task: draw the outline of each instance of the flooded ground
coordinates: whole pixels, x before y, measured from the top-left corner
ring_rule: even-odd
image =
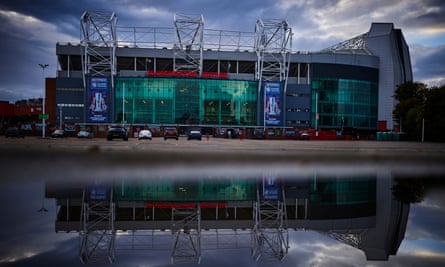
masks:
[[[152,140],[107,141],[102,139],[82,140],[72,138],[43,140],[31,137],[23,139],[0,139],[0,165],[2,172],[0,266],[77,266],[83,263],[94,266],[109,266],[111,261],[116,266],[166,266],[179,263],[183,266],[225,266],[229,265],[250,266],[442,266],[445,261],[445,190],[443,181],[445,174],[445,144],[358,141],[346,142],[278,141],[213,139],[198,141],[156,139]],[[104,254],[86,245],[96,230],[82,218],[82,208],[85,203],[91,205],[92,191],[96,196],[110,196],[99,192],[110,192],[114,198],[104,198],[114,205],[112,231],[109,226],[102,227],[110,241],[96,244],[108,246]],[[189,212],[199,211],[199,231],[196,223],[190,228],[174,213],[185,209]],[[283,208],[274,207],[275,220],[266,220],[265,204],[284,203]],[[199,244],[199,249],[181,250],[180,242],[187,246]],[[181,206],[181,203],[195,203],[194,206]],[[281,229],[271,233],[268,229]],[[193,241],[183,241],[183,236]]]

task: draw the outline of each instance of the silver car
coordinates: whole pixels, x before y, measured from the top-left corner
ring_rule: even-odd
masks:
[[[143,139],[147,139],[152,140],[152,134],[150,130],[141,130],[140,132],[139,130],[138,138],[139,140]]]
[[[78,138],[91,138],[93,137],[93,133],[88,131],[82,130],[78,132],[77,135]]]

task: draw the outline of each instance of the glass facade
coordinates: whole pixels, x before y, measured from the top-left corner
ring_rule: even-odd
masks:
[[[317,111],[319,115],[318,127],[331,128],[350,127],[354,127],[366,129],[375,129],[377,126],[378,100],[378,84],[374,82],[358,80],[331,78],[312,78],[312,127],[315,127],[315,118]]]
[[[375,178],[331,178],[329,179],[320,179],[316,181],[313,181],[310,187],[310,205],[344,205],[370,203],[375,203],[376,199],[376,182]]]
[[[220,125],[256,125],[257,101],[257,91],[258,83],[253,81],[176,78],[121,78],[116,78],[115,107],[115,121],[120,122],[124,119],[126,123],[181,124]]]
[[[124,184],[114,186],[114,196],[116,200],[137,201],[155,201],[178,202],[190,201],[194,202],[205,201],[247,201],[256,199],[256,181],[252,179],[238,178],[231,179],[227,178],[211,177],[213,178],[188,180],[184,179],[179,179],[175,180],[159,178],[151,179],[150,182],[127,182]]]

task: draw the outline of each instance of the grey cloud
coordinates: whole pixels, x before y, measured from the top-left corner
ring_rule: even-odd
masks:
[[[414,79],[419,81],[428,79],[430,77],[441,77],[445,78],[445,65],[442,63],[445,62],[445,45],[437,47],[423,47],[415,46],[411,49],[412,55],[414,59],[412,63],[415,75]]]

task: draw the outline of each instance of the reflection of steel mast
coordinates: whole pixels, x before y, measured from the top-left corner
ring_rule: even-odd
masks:
[[[84,189],[81,211],[81,216],[79,236],[80,240],[79,254],[80,260],[84,263],[94,261],[102,261],[107,258],[112,263],[115,259],[115,237],[116,233],[115,226],[115,205],[113,201],[113,188],[109,189],[109,200],[95,200],[89,199],[87,188]]]
[[[172,232],[174,236],[172,247],[171,261],[172,265],[175,261],[191,259],[195,260],[199,263],[201,259],[201,213],[200,206],[198,203],[196,208],[172,208]]]
[[[203,56],[202,58],[203,50],[203,40],[204,20],[203,15],[196,16],[177,14],[174,17],[174,22],[176,37],[174,57],[174,70],[177,71],[183,70],[184,71],[196,71],[200,77],[202,73]]]
[[[282,200],[264,200],[264,198],[260,197],[259,189],[257,187],[257,200],[254,204],[254,226],[252,234],[252,256],[256,261],[262,256],[267,256],[281,260],[287,255],[289,246],[288,244],[289,240],[288,230],[284,189],[281,188]]]

